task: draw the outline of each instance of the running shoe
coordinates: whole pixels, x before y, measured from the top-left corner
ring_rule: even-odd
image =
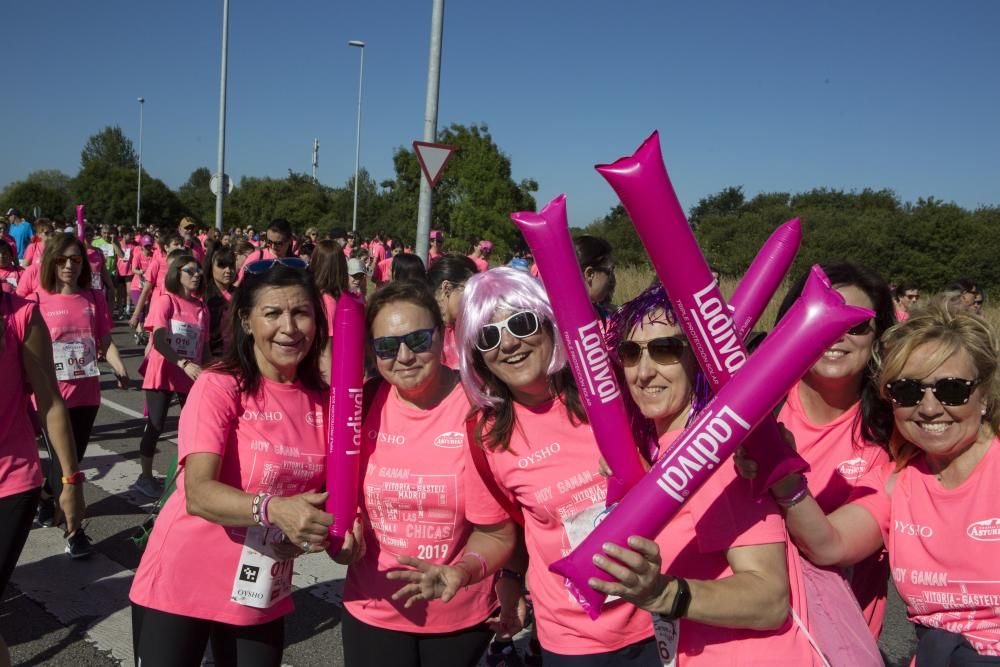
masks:
[[[54,498],[41,498],[39,502],[36,518],[36,522],[43,527],[51,527],[55,525],[55,505]]]
[[[500,641],[494,640],[489,647],[486,656],[485,664],[489,667],[525,667],[521,659],[513,642],[509,641]]]
[[[164,489],[161,481],[154,477],[147,477],[140,475],[137,480],[132,486],[133,489],[151,499],[156,500],[162,496]]]
[[[93,547],[91,541],[85,533],[83,527],[81,527],[67,539],[67,543],[64,551],[72,560],[88,558],[92,553]]]

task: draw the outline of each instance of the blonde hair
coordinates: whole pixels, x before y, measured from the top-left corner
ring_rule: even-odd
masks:
[[[947,298],[933,300],[927,307],[912,312],[909,319],[888,329],[881,339],[881,351],[875,356],[878,365],[877,378],[880,396],[890,402],[886,384],[900,378],[904,367],[915,350],[922,345],[934,343],[938,345],[924,361],[921,370],[925,376],[961,350],[965,350],[971,357],[978,375],[976,379],[985,393],[986,407],[983,419],[996,434],[1000,425],[1000,375],[997,370],[1000,353],[997,336],[988,322],[980,316],[954,307]],[[889,443],[890,454],[900,470],[921,452],[918,448],[904,439],[895,428]]]

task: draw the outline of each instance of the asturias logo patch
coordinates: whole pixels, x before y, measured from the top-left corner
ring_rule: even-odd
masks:
[[[449,449],[458,448],[463,446],[465,439],[464,433],[458,432],[445,432],[436,437],[433,442],[434,446]]]
[[[968,526],[967,531],[968,536],[979,541],[1000,541],[1000,518],[995,517],[975,522]]]

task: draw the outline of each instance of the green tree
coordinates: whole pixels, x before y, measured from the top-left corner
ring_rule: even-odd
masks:
[[[138,159],[131,140],[125,136],[119,125],[107,127],[89,138],[81,153],[81,168],[85,168],[89,163],[98,162],[134,170],[138,168]]]
[[[0,195],[0,208],[6,210],[11,207],[16,208],[27,216],[33,216],[36,206],[41,217],[53,217],[59,215],[66,215],[71,206],[71,200],[68,192],[34,181],[26,181],[10,183]]]
[[[200,167],[192,172],[188,179],[178,190],[177,195],[184,208],[201,224],[207,226],[214,226],[216,197],[211,191],[210,184],[212,174],[208,168]]]
[[[622,205],[618,204],[603,218],[595,221],[586,227],[571,230],[574,236],[587,234],[603,238],[609,242],[613,249],[615,263],[622,266],[630,265],[649,266],[648,256],[630,218]]]
[[[135,170],[101,161],[92,161],[73,179],[71,187],[75,202],[86,204],[87,218],[92,223],[133,224],[135,220],[137,175]],[[144,170],[142,197],[142,223],[168,227],[175,226],[186,211],[178,196],[161,181],[150,176]]]

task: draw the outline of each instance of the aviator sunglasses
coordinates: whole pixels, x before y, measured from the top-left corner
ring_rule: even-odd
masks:
[[[972,392],[980,381],[949,377],[940,379],[933,383],[925,384],[915,379],[903,378],[886,384],[886,389],[893,402],[902,407],[912,407],[918,405],[923,399],[925,390],[930,389],[939,403],[945,406],[959,406],[968,403]]]
[[[285,258],[264,259],[256,260],[245,265],[243,270],[254,275],[265,273],[278,264],[291,268],[298,269],[306,269],[308,265],[304,260],[294,257],[283,257]]]
[[[684,349],[689,345],[685,338],[677,336],[659,337],[645,342],[629,341],[620,342],[617,348],[618,355],[624,366],[629,367],[637,365],[640,361],[642,350],[646,349],[652,361],[660,365],[671,365],[679,363]]]
[[[398,355],[401,344],[405,344],[408,349],[415,354],[429,351],[433,343],[433,336],[435,328],[415,330],[399,336],[387,336],[372,339],[372,347],[375,354],[379,359],[386,360],[395,359]]]
[[[487,352],[496,348],[500,345],[503,329],[507,330],[515,337],[521,339],[530,337],[539,331],[539,321],[536,313],[529,311],[520,311],[499,322],[487,324],[482,327],[475,345],[480,352]]]

